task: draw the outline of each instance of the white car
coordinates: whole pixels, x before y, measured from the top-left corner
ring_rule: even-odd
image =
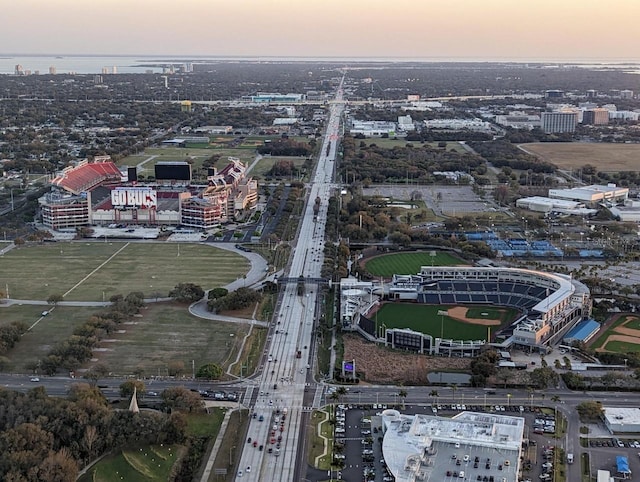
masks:
[[[251,466],[247,466],[246,471],[248,473],[252,472],[251,471]]]
[[[38,382],[41,380],[37,377],[31,377],[30,380],[32,382]]]

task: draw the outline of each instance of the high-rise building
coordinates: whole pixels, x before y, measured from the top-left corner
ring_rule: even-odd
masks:
[[[620,97],[623,99],[632,99],[634,95],[634,91],[632,90],[626,89],[620,91]]]
[[[543,112],[541,115],[541,127],[545,133],[570,133],[574,132],[578,121],[578,116],[577,112]]]
[[[113,74],[117,74],[117,66],[113,66],[112,68],[112,72]]]
[[[560,90],[548,90],[546,91],[545,92],[545,98],[563,98],[564,96],[564,91]]]
[[[21,64],[17,64],[14,71],[15,75],[24,75],[24,70],[22,65]]]
[[[595,109],[584,110],[583,116],[582,123],[586,125],[607,125],[609,121],[609,110],[602,108],[595,108]]]
[[[49,69],[49,74],[52,75],[56,75],[57,71],[55,66],[50,66]]]

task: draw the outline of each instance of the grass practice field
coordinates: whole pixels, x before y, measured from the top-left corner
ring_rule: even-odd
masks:
[[[637,170],[638,162],[640,155],[640,145],[634,144],[590,143],[556,143],[551,142],[547,143],[534,143],[522,144],[520,147],[544,160],[552,163],[562,169],[576,169],[588,164],[595,166],[601,171],[614,172],[620,171]]]
[[[632,314],[620,314],[613,321],[609,327],[591,344],[591,348],[597,351],[604,351],[618,353],[623,353],[640,352],[640,316]]]
[[[163,297],[180,282],[194,282],[206,289],[223,286],[240,277],[249,270],[249,262],[243,257],[231,252],[200,244],[180,244],[179,253],[177,244],[164,243],[82,242],[65,243],[60,242],[13,249],[0,258],[0,287],[8,284],[10,298],[45,300],[52,294],[63,294],[66,301],[102,301],[115,294],[127,294],[133,291],[141,291],[148,297]]]
[[[440,337],[461,340],[486,340],[489,327],[492,335],[499,329],[515,319],[518,313],[515,309],[506,307],[484,306],[467,307],[463,306],[429,305],[410,303],[385,303],[374,317],[380,327],[383,323],[388,328],[406,328],[436,337]],[[469,320],[463,321],[457,313],[463,314]],[[441,311],[448,311],[449,315],[437,315]]]
[[[454,266],[463,265],[466,263],[446,252],[435,251],[436,256],[432,257],[429,251],[420,251],[418,252],[408,252],[388,254],[374,257],[365,262],[365,267],[368,272],[375,276],[379,276],[390,277],[394,274],[417,274],[422,266]]]

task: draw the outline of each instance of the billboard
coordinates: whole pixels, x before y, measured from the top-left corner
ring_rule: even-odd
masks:
[[[156,180],[160,181],[164,180],[185,181],[191,181],[191,165],[186,162],[158,162],[154,167]]]
[[[111,202],[113,207],[121,209],[131,208],[152,209],[157,208],[157,194],[155,190],[147,187],[119,187],[121,188],[116,188],[111,191]]]

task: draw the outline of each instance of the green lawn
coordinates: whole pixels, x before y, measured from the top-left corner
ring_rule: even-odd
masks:
[[[251,172],[250,170],[250,176],[257,178],[264,178],[269,170],[279,161],[292,161],[297,168],[301,168],[304,164],[306,159],[305,157],[263,157],[255,166]]]
[[[640,343],[638,344],[628,342],[618,341],[610,341],[603,347],[607,352],[622,353],[640,353]]]
[[[384,325],[388,328],[406,328],[440,338],[441,332],[444,338],[463,340],[482,340],[487,339],[487,326],[463,322],[446,316],[437,315],[439,311],[445,311],[454,306],[438,305],[428,305],[409,303],[388,303],[383,305],[375,316],[379,326]],[[491,319],[502,319],[502,326],[514,319],[518,311],[511,308],[483,307],[481,312],[501,313],[501,317]],[[490,333],[494,333],[501,327],[492,325]]]
[[[397,147],[404,147],[408,144],[413,145],[416,149],[426,145],[434,149],[442,150],[444,149],[438,147],[438,142],[428,142],[424,143],[417,141],[408,141],[404,139],[395,139],[391,138],[387,139],[383,138],[372,138],[363,140],[368,145],[374,144],[381,148],[390,149]],[[467,151],[457,142],[447,142],[446,151],[455,150],[456,152],[463,153]]]
[[[171,468],[177,459],[180,447],[175,445],[162,446],[154,445],[133,449],[124,449],[112,455],[107,456],[86,473],[79,482],[108,482],[137,481],[164,482],[168,478]]]
[[[207,289],[224,285],[241,277],[249,268],[249,262],[239,255],[210,246],[198,244],[181,244],[179,256],[177,245],[168,243],[77,242],[69,243],[60,242],[14,249],[0,258],[0,287],[8,284],[11,299],[34,299],[45,300],[52,294],[64,294],[67,301],[80,300],[102,301],[115,294],[126,294],[132,291],[140,291],[150,297],[156,293],[164,297],[179,282],[193,282]]]
[[[394,274],[417,274],[422,266],[448,266],[465,265],[466,263],[446,252],[435,251],[436,256],[432,257],[429,251],[420,251],[416,252],[395,253],[374,257],[366,262],[365,267],[368,272],[375,276],[379,276],[390,277]]]
[[[16,345],[5,356],[10,360],[4,371],[15,373],[27,373],[27,364],[36,363],[46,355],[53,346],[69,337],[76,327],[80,326],[92,316],[100,312],[103,308],[83,307],[69,307],[57,306],[49,315],[45,317],[30,331],[24,334]],[[0,308],[0,319],[2,323],[16,321],[21,321],[30,326],[40,318],[40,314],[45,306],[14,305],[6,308]]]
[[[185,414],[187,422],[187,432],[191,435],[202,437],[217,437],[221,425],[225,415],[226,411],[220,408],[211,408],[209,414],[203,413],[189,413]]]

